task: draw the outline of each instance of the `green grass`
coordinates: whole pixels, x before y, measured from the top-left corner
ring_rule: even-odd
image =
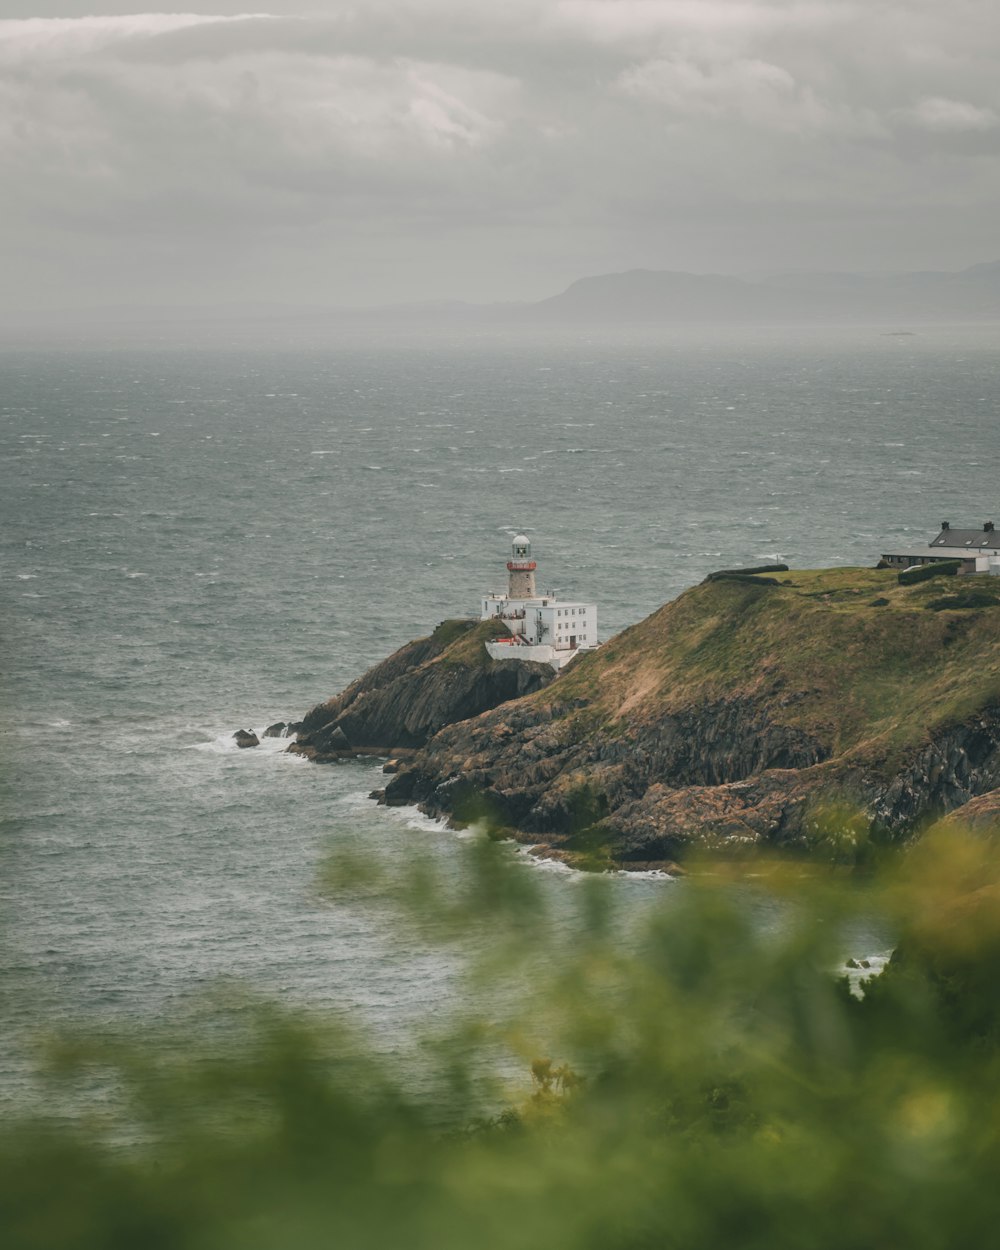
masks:
[[[485,648],[485,643],[491,639],[510,636],[509,631],[503,623],[495,618],[476,622],[472,626],[455,635],[455,640],[448,645],[439,658],[438,662],[444,665],[487,668],[494,663]],[[444,622],[443,625],[465,624],[465,622]]]
[[[588,700],[591,721],[609,723],[620,717],[636,723],[719,700],[755,696],[765,702],[771,719],[817,734],[836,753],[875,746],[876,753],[897,750],[920,741],[930,730],[959,720],[1000,695],[1000,613],[958,603],[954,612],[941,602],[940,581],[900,587],[893,571],[848,568],[790,572],[779,576],[780,585],[759,588],[743,580],[720,579],[694,588],[573,666],[551,688],[532,697],[544,701]]]
[[[431,637],[442,648],[447,647],[466,635],[474,626],[476,622],[469,619],[445,619],[433,631]]]

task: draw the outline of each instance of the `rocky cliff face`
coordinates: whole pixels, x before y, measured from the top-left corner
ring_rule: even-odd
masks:
[[[369,671],[334,698],[312,708],[304,718],[291,750],[318,761],[339,759],[360,749],[393,752],[421,747],[443,727],[473,717],[498,705],[540,689],[555,676],[549,665],[491,661],[483,644],[488,638],[498,636],[495,622],[445,621],[430,636],[408,644]]]
[[[922,823],[1000,786],[1000,604],[972,610],[942,610],[935,583],[900,588],[893,574],[869,569],[790,573],[756,586],[751,579],[709,582],[693,590],[566,670],[553,685],[437,732],[387,787],[386,803],[420,803],[427,812],[457,816],[488,809],[494,820],[555,849],[572,852],[599,842],[616,861],[633,864],[675,859],[691,846],[732,850],[743,844],[809,845],[830,833],[822,811],[846,799],[893,836],[903,837]]]
[[[385,801],[391,804],[418,802],[431,814],[459,813],[471,796],[485,796],[492,816],[501,823],[533,834],[565,836],[580,832],[581,820],[603,824],[621,858],[647,860],[674,857],[685,838],[681,831],[694,815],[700,836],[726,806],[723,795],[742,793],[749,778],[774,770],[804,769],[828,756],[826,744],[798,728],[770,723],[763,698],[758,697],[718,701],[648,721],[619,726],[611,733],[587,725],[588,704],[528,701],[509,705],[488,716],[444,729],[388,787]],[[738,824],[727,811],[724,831],[735,834]]]

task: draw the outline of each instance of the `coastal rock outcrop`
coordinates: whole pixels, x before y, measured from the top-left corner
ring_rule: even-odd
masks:
[[[978,795],[950,812],[938,825],[942,827],[957,828],[970,831],[975,834],[981,833],[995,835],[1000,839],[1000,786],[983,794]]]
[[[542,689],[555,677],[551,665],[491,660],[483,643],[507,630],[497,621],[451,620],[443,622],[430,636],[411,642],[363,675],[339,695],[311,709],[302,720],[296,741],[289,749],[317,761],[336,760],[360,751],[394,753],[423,747],[441,728],[476,716],[506,702]]]
[[[790,571],[771,566],[764,575],[740,569],[707,580],[555,675],[548,665],[490,660],[483,643],[505,629],[500,622],[449,621],[377,665],[338,696],[308,712],[290,749],[322,762],[365,752],[395,756],[378,800],[391,805],[415,804],[460,823],[485,816],[496,826],[564,858],[594,854],[627,867],[675,862],[693,849],[731,854],[762,844],[848,855],[868,827],[887,839],[904,840],[951,811],[985,826],[1000,803],[1000,604],[942,609],[932,582],[902,587],[891,570]]]
[[[839,844],[857,832],[845,812],[859,813],[888,838],[907,838],[922,824],[1000,786],[1000,609],[930,612],[926,585],[900,587],[891,572],[852,569],[781,573],[758,586],[751,575],[710,579],[592,653],[581,657],[551,686],[439,731],[388,780],[385,803],[419,803],[425,811],[464,820],[485,812],[496,824],[562,854],[600,846],[612,860],[626,864],[673,859],[692,847],[730,852],[761,843],[802,848]]]

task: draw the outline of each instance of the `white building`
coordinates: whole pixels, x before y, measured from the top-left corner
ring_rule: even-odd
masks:
[[[481,603],[481,619],[500,618],[510,632],[510,638],[500,638],[485,644],[489,653],[494,659],[522,659],[549,663],[557,670],[566,664],[580,651],[598,647],[596,604],[560,600],[551,592],[537,594],[535,584],[536,563],[531,557],[530,541],[523,534],[513,539],[511,559],[507,562],[508,590],[491,592],[483,596]]]
[[[993,522],[988,522],[980,529],[955,529],[945,520],[939,533],[929,544],[909,547],[882,554],[880,563],[886,567],[903,568],[946,560],[957,559],[961,561],[960,572],[964,574],[985,573],[1000,573],[1000,535]]]

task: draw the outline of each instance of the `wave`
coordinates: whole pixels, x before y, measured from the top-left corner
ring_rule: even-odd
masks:
[[[446,821],[442,818],[430,817],[414,806],[391,807],[385,806],[376,808],[368,790],[356,790],[344,795],[341,801],[343,805],[359,811],[377,811],[379,815],[407,828],[429,832],[439,832],[447,829]],[[453,833],[460,833],[468,831],[447,830]]]
[[[574,867],[562,861],[540,853],[535,846],[518,846],[517,855],[537,869],[579,879],[589,878],[596,875],[591,871]],[[598,874],[602,876],[625,880],[674,882],[679,879],[662,870],[656,869],[636,871],[618,869]]]
[[[258,746],[246,748],[239,747],[234,737],[236,730],[228,730],[205,741],[185,744],[185,749],[196,750],[204,753],[222,755],[237,755],[253,757],[287,754],[289,739],[281,737],[277,738],[263,736],[267,725],[263,725],[249,729],[258,737]],[[288,755],[288,759],[300,763],[306,762],[303,756]]]

